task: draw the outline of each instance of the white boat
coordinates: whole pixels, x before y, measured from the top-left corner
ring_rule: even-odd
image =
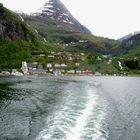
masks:
[[[23,73],[19,72],[15,69],[13,69],[11,73],[12,76],[23,76]]]

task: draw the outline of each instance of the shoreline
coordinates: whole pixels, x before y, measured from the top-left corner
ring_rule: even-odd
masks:
[[[87,77],[85,76],[90,77],[136,77],[140,78],[140,74],[138,74],[126,75],[128,76],[124,75],[125,76],[118,75],[85,75],[79,74],[81,75],[73,74],[67,74],[59,75],[57,76],[48,74],[40,75],[35,75],[37,74],[33,75],[22,75],[20,76],[16,75],[18,76],[14,75],[5,75],[7,74],[3,75],[5,74],[0,74],[0,78],[3,77],[32,77],[36,76],[40,77],[44,76],[42,77],[74,77],[72,76],[79,77]]]

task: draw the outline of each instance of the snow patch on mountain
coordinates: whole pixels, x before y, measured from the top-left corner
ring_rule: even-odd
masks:
[[[50,0],[48,1],[40,8],[35,12],[30,14],[29,16],[36,18],[40,17],[40,19],[45,20],[45,19],[50,22],[48,23],[53,23],[54,21],[54,25],[59,25],[66,26],[64,27],[71,31],[82,32],[91,34],[91,33],[86,27],[82,25],[73,17],[69,11],[60,0]]]

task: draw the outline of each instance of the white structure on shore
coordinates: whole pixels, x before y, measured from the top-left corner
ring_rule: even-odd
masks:
[[[15,69],[13,69],[11,75],[14,76],[23,76],[23,74]]]
[[[24,74],[29,74],[28,69],[27,63],[28,62],[24,61],[23,60],[21,69],[23,73]]]
[[[50,63],[48,63],[47,66],[47,68],[52,68],[54,66]]]

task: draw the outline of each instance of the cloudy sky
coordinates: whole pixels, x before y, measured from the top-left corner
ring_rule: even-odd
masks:
[[[132,32],[139,31],[140,31],[140,7],[139,9],[140,4],[140,0],[61,0],[66,6],[73,15],[76,18],[84,25],[90,29],[94,35],[107,37],[117,39],[123,36]],[[22,12],[28,13],[33,12],[42,7],[44,3],[49,0],[0,0],[1,4],[2,3],[8,8],[14,11],[17,10],[24,11]]]

